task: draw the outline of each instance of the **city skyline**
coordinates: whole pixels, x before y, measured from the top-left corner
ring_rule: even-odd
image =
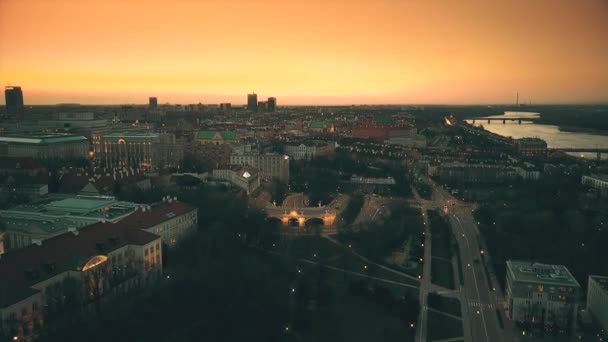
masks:
[[[0,72],[3,86],[14,85],[23,87],[27,105],[71,102],[95,104],[146,103],[149,96],[158,96],[160,103],[245,103],[244,94],[253,91],[280,99],[281,105],[333,104],[472,104],[513,103],[518,91],[522,102],[545,103],[604,103],[608,101],[608,51],[603,44],[608,38],[608,3],[598,0],[571,3],[550,1],[496,3],[447,1],[443,3],[383,1],[288,3],[269,0],[260,2],[204,3],[179,1],[169,6],[159,1],[145,2],[91,1],[73,2],[65,0],[49,3],[30,1],[1,1],[0,9]]]

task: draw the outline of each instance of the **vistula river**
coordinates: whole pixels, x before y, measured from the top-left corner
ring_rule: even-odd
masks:
[[[579,132],[572,132],[560,131],[559,127],[554,125],[539,124],[531,122],[521,122],[521,125],[516,121],[507,121],[504,125],[502,121],[493,121],[489,124],[481,118],[477,118],[474,125],[478,127],[482,127],[486,130],[506,137],[518,138],[529,137],[537,137],[546,141],[549,148],[608,148],[608,135],[602,135]],[[505,112],[504,115],[489,116],[485,118],[502,118],[517,117],[538,118],[540,114],[528,112]],[[572,153],[570,154],[585,158],[597,158],[596,153]],[[608,154],[602,154],[602,159],[608,159]],[[467,120],[468,123],[472,124],[472,120]]]

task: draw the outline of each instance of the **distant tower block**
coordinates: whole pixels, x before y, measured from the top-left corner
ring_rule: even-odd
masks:
[[[270,112],[275,112],[276,110],[276,97],[269,97],[267,100],[267,110]]]
[[[156,108],[158,103],[157,98],[158,97],[150,97],[149,100],[149,109],[154,109]]]
[[[258,103],[257,98],[257,94],[255,93],[251,93],[253,94],[248,94],[247,99],[247,110],[249,111],[253,111],[253,112],[257,111],[258,107],[257,108]]]
[[[16,118],[21,119],[23,118],[24,110],[24,104],[23,95],[21,87],[13,86],[7,86],[5,89],[5,98],[6,108],[7,114]]]

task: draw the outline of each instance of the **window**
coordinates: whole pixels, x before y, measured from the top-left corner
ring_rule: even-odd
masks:
[[[145,256],[148,256],[148,250],[146,247],[144,251]]]

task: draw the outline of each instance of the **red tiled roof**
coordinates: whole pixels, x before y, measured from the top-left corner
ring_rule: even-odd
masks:
[[[188,213],[196,209],[196,208],[185,203],[177,201],[170,202],[165,202],[152,206],[150,210],[143,211],[142,209],[138,209],[138,210],[121,221],[120,222],[125,224],[134,228],[145,229],[154,226],[178,216]]]
[[[37,292],[31,286],[51,277],[69,270],[76,270],[81,267],[93,256],[107,253],[127,245],[141,245],[149,243],[159,238],[157,235],[137,229],[132,229],[128,226],[120,222],[116,224],[108,223],[99,223],[80,229],[77,235],[69,232],[43,241],[41,246],[33,245],[5,253],[0,259],[0,308],[11,305],[30,296]],[[26,278],[26,271],[37,273],[38,277],[34,280]],[[52,271],[47,265],[52,262],[55,267]],[[103,243],[103,250],[98,249],[98,243]]]

